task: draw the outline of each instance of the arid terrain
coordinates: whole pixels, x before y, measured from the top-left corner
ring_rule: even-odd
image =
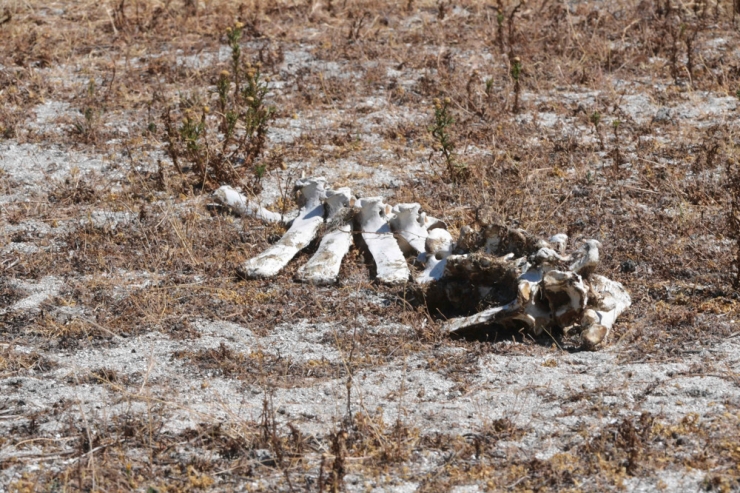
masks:
[[[104,0],[0,1],[0,492],[349,491],[353,492],[604,491],[740,491],[740,3],[736,0],[488,0],[320,0]],[[237,268],[279,238],[284,227],[233,215],[212,200],[214,188],[228,182],[275,212],[296,209],[291,187],[301,177],[324,176],[332,187],[348,186],[359,197],[383,195],[388,203],[418,202],[453,232],[498,221],[544,238],[567,232],[571,249],[590,237],[603,243],[599,272],[624,284],[634,300],[599,351],[582,351],[576,336],[554,333],[539,337],[491,329],[467,338],[453,338],[440,329],[449,312],[433,304],[417,286],[387,287],[376,281],[368,252],[356,246],[344,261],[337,285],[321,287],[294,282],[295,273],[316,248],[309,247],[272,280],[244,280]],[[230,133],[229,115],[240,115],[235,132],[253,131],[226,166],[216,147]]]

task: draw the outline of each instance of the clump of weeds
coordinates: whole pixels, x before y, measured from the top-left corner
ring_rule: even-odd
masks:
[[[511,64],[511,76],[514,81],[514,100],[512,108],[512,113],[518,113],[520,109],[519,100],[520,102],[520,94],[521,90],[520,79],[522,71],[522,66],[521,61],[519,57],[513,57]]]
[[[599,112],[595,110],[590,117],[590,121],[594,128],[594,132],[596,133],[599,143],[599,148],[602,152],[604,149],[604,141],[600,125],[601,120],[601,116]]]
[[[268,166],[260,159],[264,151],[269,124],[274,116],[275,108],[266,103],[269,79],[263,76],[260,62],[253,64],[244,60],[240,46],[243,24],[238,22],[226,30],[227,43],[231,49],[231,70],[221,70],[215,81],[217,99],[215,113],[197,92],[188,96],[181,95],[179,108],[168,108],[163,115],[166,138],[166,149],[176,169],[182,175],[187,169],[195,175],[195,186],[205,189],[224,184],[249,187],[257,191]],[[180,116],[179,125],[173,115]]]
[[[451,133],[452,127],[455,122],[450,110],[451,101],[449,97],[442,99],[436,98],[434,101],[434,124],[431,130],[436,146],[444,161],[445,169],[446,174],[454,181],[461,180],[467,176],[467,168],[466,164],[459,161],[455,151],[455,144]]]
[[[98,92],[95,79],[90,77],[85,93],[83,109],[82,107],[81,112],[83,117],[74,123],[73,131],[86,143],[92,143],[96,140],[102,109],[98,100]]]

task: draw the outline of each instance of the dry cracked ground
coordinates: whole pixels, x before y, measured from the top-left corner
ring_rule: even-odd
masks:
[[[740,491],[740,308],[735,280],[740,215],[739,126],[740,68],[740,5],[733,1],[621,0],[612,1],[408,0],[88,1],[4,0],[0,13],[0,491],[457,491]],[[362,247],[351,250],[335,287],[295,284],[293,274],[312,252],[302,253],[275,280],[245,280],[236,275],[240,264],[280,237],[281,227],[234,216],[214,205],[209,193],[220,183],[197,176],[185,157],[178,173],[167,147],[189,113],[218,119],[217,85],[233,59],[227,28],[241,25],[240,56],[268,78],[265,104],[275,108],[255,160],[237,162],[242,188],[274,210],[294,208],[290,188],[299,176],[325,176],[332,186],[350,186],[357,196],[383,195],[391,203],[416,201],[456,233],[462,226],[501,221],[544,237],[566,231],[573,247],[587,237],[604,244],[600,272],[625,284],[635,301],[599,352],[580,351],[574,337],[556,333],[540,338],[490,329],[471,339],[454,339],[440,331],[441,320],[455,314],[426,302],[422,290],[380,286]],[[435,134],[435,98],[454,121]]]

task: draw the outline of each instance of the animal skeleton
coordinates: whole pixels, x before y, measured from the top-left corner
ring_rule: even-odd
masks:
[[[298,180],[295,189],[301,208],[296,215],[283,216],[268,210],[226,185],[214,193],[215,199],[238,215],[255,217],[268,222],[282,222],[290,227],[282,238],[263,252],[245,262],[239,271],[247,278],[269,278],[275,276],[303,249],[315,239],[322,225],[326,224],[325,233],[314,255],[295,274],[298,281],[329,285],[337,281],[342,260],[351,247],[355,229],[375,261],[378,281],[391,285],[415,284],[425,289],[427,297],[469,312],[484,308],[473,315],[447,320],[442,327],[449,333],[468,331],[491,325],[527,329],[536,335],[555,327],[565,330],[579,326],[583,347],[593,349],[603,344],[617,317],[631,305],[630,296],[621,284],[594,273],[599,261],[600,241],[588,238],[578,250],[566,256],[567,234],[558,234],[545,241],[530,235],[526,231],[492,223],[480,232],[464,226],[456,243],[443,222],[421,213],[419,204],[399,204],[393,207],[384,203],[382,197],[355,199],[348,188],[328,189],[324,178]],[[413,264],[418,267],[413,276],[407,258],[413,258]]]

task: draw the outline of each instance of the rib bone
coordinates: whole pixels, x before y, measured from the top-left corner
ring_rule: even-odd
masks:
[[[401,284],[407,282],[410,276],[410,270],[403,254],[392,234],[386,216],[387,211],[382,197],[359,199],[355,205],[359,210],[358,217],[363,238],[369,250],[375,261],[377,269],[377,278],[382,282],[389,284]]]
[[[352,198],[350,188],[342,188],[337,190],[327,190],[326,195],[325,206],[327,210],[327,222],[330,226],[328,232],[324,236],[318,249],[308,262],[299,269],[296,276],[296,280],[322,285],[336,283],[343,257],[347,254],[352,243],[351,224],[351,216],[347,217],[348,207]]]
[[[324,221],[324,207],[322,200],[324,196],[325,181],[322,177],[313,179],[299,180],[296,187],[300,192],[304,202],[298,217],[294,220],[290,228],[279,241],[257,256],[244,263],[241,270],[244,275],[249,278],[267,278],[275,276],[299,251],[307,246],[315,237],[321,225]]]

